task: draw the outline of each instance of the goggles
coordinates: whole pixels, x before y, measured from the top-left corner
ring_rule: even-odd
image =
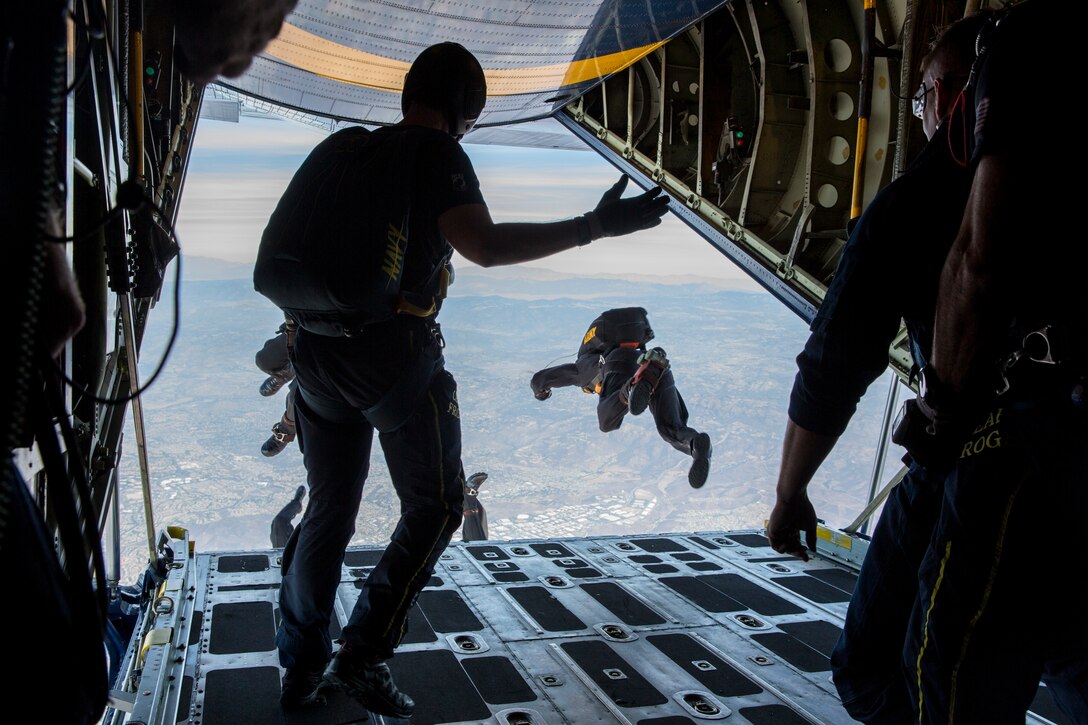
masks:
[[[914,116],[922,120],[927,103],[927,95],[934,90],[934,85],[927,86],[923,80],[918,90],[911,98],[912,108]]]

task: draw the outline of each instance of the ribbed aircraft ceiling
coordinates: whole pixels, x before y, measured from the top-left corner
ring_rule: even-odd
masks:
[[[426,46],[445,41],[459,42],[476,55],[487,75],[489,99],[478,126],[513,123],[549,115],[607,76],[632,64],[719,6],[727,0],[467,0],[300,0],[278,35],[241,78],[219,81],[234,90],[280,105],[331,118],[363,123],[392,124],[401,119],[400,95],[403,79],[412,61]]]

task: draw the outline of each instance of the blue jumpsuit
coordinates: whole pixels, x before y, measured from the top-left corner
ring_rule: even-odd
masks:
[[[904,320],[908,330],[915,364],[921,368],[929,355],[936,295],[941,268],[958,230],[970,185],[970,173],[953,162],[943,124],[912,165],[874,198],[853,229],[803,351],[797,357],[798,371],[791,395],[789,415],[802,428],[825,435],[841,436],[867,387],[887,368],[889,347]],[[907,627],[917,591],[917,569],[929,543],[940,505],[940,477],[911,462],[907,475],[885,502],[851,600],[843,631],[831,659],[834,680],[845,708],[855,719],[873,723],[907,723],[913,720],[901,659]],[[886,282],[897,277],[912,281],[889,297]]]
[[[920,572],[921,583],[904,658],[912,698],[922,722],[1023,723],[1042,677],[1062,711],[1076,723],[1088,723],[1088,594],[1084,588],[1088,567],[1083,552],[1083,527],[1088,508],[1088,410],[1074,391],[1088,379],[1088,307],[1082,286],[1066,278],[1064,270],[1083,270],[1088,261],[1082,235],[1071,233],[1063,216],[1080,202],[1080,190],[1063,181],[1077,157],[1025,139],[1025,112],[1056,113],[1055,100],[1068,92],[1066,69],[1075,66],[1080,39],[1062,14],[1065,4],[1049,0],[1029,0],[1012,7],[983,41],[972,102],[975,121],[974,163],[987,155],[1012,171],[1001,202],[1016,203],[1017,214],[1005,214],[989,247],[995,258],[985,260],[1000,285],[993,338],[1001,341],[993,362],[973,372],[964,387],[992,386],[999,359],[1020,348],[1027,333],[1049,325],[1053,363],[1022,359],[1008,370],[1008,389],[975,415],[976,425],[959,444],[956,466],[945,482],[940,517]]]

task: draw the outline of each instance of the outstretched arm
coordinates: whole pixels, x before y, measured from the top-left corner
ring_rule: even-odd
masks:
[[[486,206],[482,204],[465,204],[451,207],[438,218],[440,232],[456,250],[470,261],[483,267],[510,265],[536,260],[608,236],[620,236],[657,226],[666,211],[669,198],[659,187],[630,198],[620,198],[629,178],[625,176],[606,192],[594,210],[576,218],[546,223],[494,223]]]
[[[535,396],[540,400],[544,400],[550,397],[550,390],[555,387],[577,386],[583,388],[590,386],[600,370],[600,355],[589,354],[580,356],[575,362],[543,369],[534,374],[530,384]]]
[[[580,377],[578,367],[574,362],[543,369],[534,374],[530,382],[534,394],[538,399],[543,400],[550,396],[551,388],[577,385]]]
[[[809,550],[816,551],[816,516],[814,508],[807,496],[807,487],[814,475],[837,441],[839,437],[812,432],[800,426],[790,419],[785,432],[781,466],[776,491],[776,502],[770,516],[767,528],[767,537],[773,549],[778,552],[797,556],[806,561],[809,555],[801,542],[801,532],[805,533],[805,542]]]

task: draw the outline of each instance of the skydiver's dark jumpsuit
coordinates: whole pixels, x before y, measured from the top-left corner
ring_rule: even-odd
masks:
[[[605,433],[618,429],[629,411],[623,388],[639,368],[638,358],[646,349],[646,344],[653,336],[644,309],[636,307],[608,310],[596,319],[587,330],[575,362],[543,369],[534,374],[530,384],[535,395],[556,387],[577,386],[585,391],[599,393],[597,409],[600,430]],[[691,455],[693,439],[700,433],[687,425],[688,413],[684,402],[675,385],[672,370],[668,369],[663,374],[648,404],[660,436],[676,449]]]
[[[486,511],[478,496],[465,496],[462,529],[462,540],[466,542],[486,540],[488,536],[488,524]]]
[[[366,581],[342,631],[345,641],[365,657],[389,658],[405,634],[407,614],[462,520],[464,474],[461,461],[461,430],[454,377],[442,367],[436,312],[425,318],[404,314],[338,338],[300,330],[291,351],[298,389],[296,404],[298,439],[307,472],[310,501],[284,552],[280,596],[282,619],[277,637],[281,666],[322,669],[332,655],[329,627],[346,547],[354,534],[360,500],[367,477],[375,426],[369,413],[426,353],[437,360],[435,369],[392,407],[404,422],[378,436],[400,504],[400,518],[390,542]],[[407,164],[372,170],[393,185],[407,186],[411,191],[411,231],[404,258],[402,289],[415,290],[447,264],[452,249],[437,229],[438,216],[457,205],[484,203],[471,163],[455,139],[446,133],[418,127],[398,126],[374,130],[374,137],[414,146],[415,158],[427,160],[414,168]]]
[[[482,485],[487,477],[486,473],[480,472],[466,478],[462,530],[462,540],[467,542],[486,540],[488,536],[488,523],[486,511],[479,496]]]
[[[285,330],[282,324],[274,337],[267,340],[255,356],[255,363],[258,368],[268,375],[282,380],[289,383],[285,404],[284,422],[289,424],[290,428],[287,432],[295,433],[294,423],[295,419],[294,404],[296,393],[295,374],[289,359]]]
[[[286,383],[293,380],[295,375],[289,359],[285,329],[285,325],[281,324],[274,337],[268,339],[255,356],[255,365],[269,376],[277,377]]]
[[[301,501],[306,487],[300,486],[293,497],[273,518],[270,528],[270,538],[273,548],[285,548],[294,530],[294,519],[303,509]]]

